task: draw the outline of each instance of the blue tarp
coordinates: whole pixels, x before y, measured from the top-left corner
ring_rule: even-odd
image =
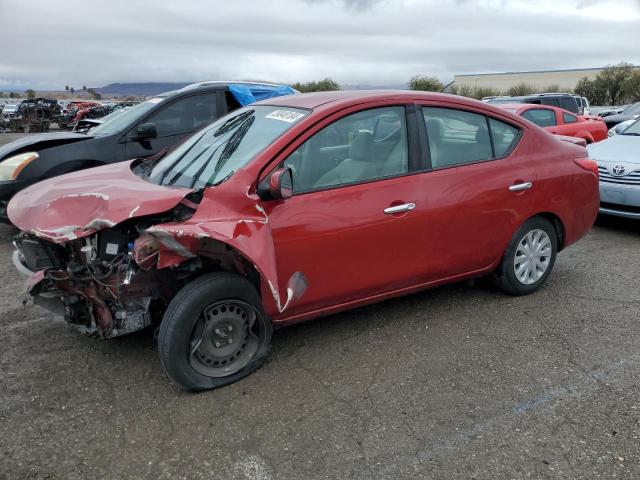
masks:
[[[235,99],[243,106],[262,100],[285,95],[294,94],[295,90],[289,86],[285,85],[270,86],[266,85],[240,84],[232,84],[228,87]]]

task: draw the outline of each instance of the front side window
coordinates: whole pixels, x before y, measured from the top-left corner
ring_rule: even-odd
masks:
[[[492,145],[486,116],[465,111],[443,108],[423,107],[422,110],[426,126],[432,167],[439,168],[476,162],[493,158]]]
[[[243,108],[223,117],[208,127],[194,134],[172,151],[163,157],[144,174],[149,181],[161,185],[191,188],[199,188],[218,184],[228,178],[238,169],[243,167],[264,149],[310,113],[306,110],[287,107],[279,107],[263,105]]]
[[[172,103],[161,109],[145,120],[145,123],[153,123],[156,127],[158,137],[162,137],[186,133],[200,129],[213,122],[217,116],[217,96],[215,92],[212,93],[190,96],[183,98]]]
[[[346,116],[325,127],[310,138],[292,153],[283,163],[285,167],[291,168],[293,175],[293,192],[297,193],[368,181],[376,179],[404,174],[408,172],[408,147],[405,108],[401,106],[393,106],[366,110]]]
[[[577,122],[577,117],[574,115],[567,113],[563,112],[563,119],[564,123],[573,123]]]
[[[521,116],[541,127],[548,127],[557,125],[555,111],[548,109],[532,109],[525,111]]]

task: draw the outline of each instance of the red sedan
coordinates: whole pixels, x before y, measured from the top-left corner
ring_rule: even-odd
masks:
[[[259,367],[269,352],[273,328],[325,315],[471,277],[491,274],[500,288],[512,295],[530,294],[543,285],[551,273],[557,252],[577,241],[591,228],[599,209],[597,166],[583,147],[547,134],[510,112],[464,97],[414,92],[319,92],[276,98],[238,109],[190,137],[171,151],[147,159],[114,164],[57,177],[25,189],[13,198],[7,211],[12,222],[24,232],[17,238],[14,262],[29,278],[30,292],[36,303],[63,314],[68,322],[107,338],[159,324],[158,345],[163,370],[181,387],[192,390],[215,388],[242,378]]]
[[[603,140],[608,137],[608,130],[604,121],[598,117],[588,116],[579,116],[566,110],[556,107],[543,105],[529,104],[500,104],[499,107],[516,114],[538,125],[553,134],[580,138],[584,140],[589,144]]]

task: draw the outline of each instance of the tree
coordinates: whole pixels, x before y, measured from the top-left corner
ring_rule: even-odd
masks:
[[[340,88],[339,84],[333,80],[328,77],[324,79],[319,81],[312,81],[304,83],[299,82],[293,83],[291,87],[303,93],[309,92],[322,91],[330,91],[339,90]]]
[[[533,94],[538,92],[538,89],[533,85],[522,82],[520,83],[515,85],[511,87],[507,90],[507,95],[512,96],[520,96]]]
[[[101,94],[97,92],[93,89],[89,89],[88,88],[87,93],[89,93],[93,99],[97,100],[101,100],[102,98]]]
[[[66,91],[69,91],[70,89],[69,85],[66,85],[65,88]]]
[[[82,89],[83,91],[87,91],[87,89],[86,85],[83,85]]]
[[[627,83],[634,74],[633,66],[627,63],[622,63],[615,66],[610,66],[606,68],[598,74],[595,80],[597,86],[606,92],[607,105],[618,105],[624,103],[626,92]]]
[[[71,88],[69,90],[72,95],[75,91],[73,87],[69,87]]]
[[[408,82],[408,86],[411,90],[428,91],[439,92],[443,90],[444,86],[436,77],[432,76],[426,76],[416,75]]]
[[[557,84],[550,84],[552,85],[548,85],[542,89],[542,92],[545,93],[553,93],[560,92],[561,90],[560,86]]]
[[[15,94],[14,92],[10,92],[9,94],[9,98],[16,98]]]
[[[25,92],[27,99],[32,99],[36,97],[36,92],[32,89],[27,89]]]
[[[625,85],[625,96],[628,101],[634,103],[640,101],[640,71],[635,71],[631,77],[627,81]]]
[[[502,93],[500,90],[490,87],[480,87],[476,86],[472,87],[467,85],[462,85],[456,89],[456,94],[458,95],[476,99],[480,100],[483,98],[493,96],[498,96]]]
[[[585,76],[579,80],[574,89],[574,93],[587,98],[592,105],[606,105],[607,101],[607,93],[605,89],[604,91],[601,84],[597,84],[595,80],[592,80]]]

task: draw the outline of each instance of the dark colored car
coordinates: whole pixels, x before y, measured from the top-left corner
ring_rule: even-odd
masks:
[[[511,104],[516,103],[533,104],[554,106],[571,112],[575,114],[581,115],[583,108],[578,102],[574,95],[561,93],[543,93],[539,94],[535,94],[522,96],[504,96],[486,99],[486,103],[493,104]]]
[[[6,221],[6,206],[9,199],[17,192],[38,181],[73,171],[126,160],[151,156],[166,148],[171,146],[229,112],[244,105],[247,101],[295,93],[290,87],[270,84],[245,82],[205,82],[187,86],[177,91],[154,96],[84,134],[75,132],[61,132],[27,136],[0,147],[0,221]]]
[[[610,129],[623,122],[628,120],[632,120],[636,119],[640,117],[640,102],[637,102],[626,107],[621,113],[608,115],[604,116],[603,119],[606,124],[608,129]]]
[[[527,120],[501,109],[463,97],[429,93],[345,91],[287,96],[254,104],[227,115],[164,155],[77,172],[33,186],[16,195],[9,205],[9,217],[24,232],[16,239],[15,266],[28,276],[34,302],[63,314],[68,322],[108,337],[159,324],[158,343],[162,367],[177,384],[191,390],[214,388],[240,379],[259,367],[269,352],[273,327],[290,324],[471,277],[493,274],[500,288],[512,295],[529,294],[543,285],[552,270],[557,252],[577,241],[591,228],[599,209],[597,164],[588,158],[585,148],[550,134]]]

